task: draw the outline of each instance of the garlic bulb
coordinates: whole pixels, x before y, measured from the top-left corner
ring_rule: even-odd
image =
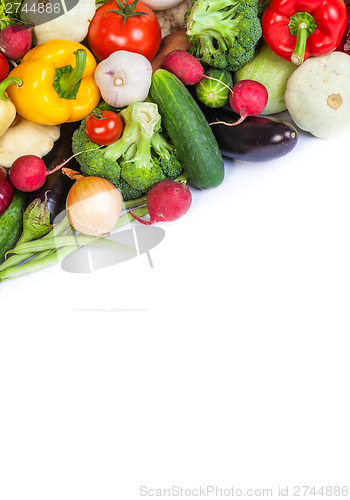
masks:
[[[180,4],[184,0],[142,0],[142,3],[149,7],[150,8],[155,11],[160,10],[165,10],[169,8],[171,8]]]
[[[122,50],[114,52],[107,58],[103,60],[97,65],[94,76],[97,85],[105,102],[117,108],[127,106],[133,102],[141,102],[145,100],[148,94],[151,85],[152,71],[152,67],[147,58],[140,54]]]

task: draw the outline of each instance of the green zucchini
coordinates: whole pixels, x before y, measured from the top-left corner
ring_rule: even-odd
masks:
[[[164,69],[159,69],[153,73],[150,91],[151,98],[158,106],[159,112],[162,118],[162,122],[178,153],[182,165],[190,180],[197,188],[204,189],[215,187],[221,184],[224,178],[224,163],[220,149],[211,128],[199,107],[185,86],[176,76]]]
[[[22,232],[23,222],[23,215],[26,204],[26,198],[25,193],[16,190],[11,203],[5,212],[0,217],[0,265],[4,260],[6,252],[10,250],[14,247]]]

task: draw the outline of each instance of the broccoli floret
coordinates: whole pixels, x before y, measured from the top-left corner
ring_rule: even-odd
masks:
[[[234,72],[241,68],[253,58],[256,46],[262,35],[262,31],[260,19],[259,0],[196,0],[188,10],[185,17],[187,30],[186,34],[192,44],[190,52],[204,64],[210,66]]]
[[[80,165],[81,173],[86,176],[100,176],[112,182],[120,191],[125,201],[137,198],[148,192],[151,187],[159,181],[167,178],[174,179],[180,175],[183,170],[174,147],[161,128],[161,118],[156,104],[149,102],[135,102],[119,112],[124,124],[124,129],[121,138],[106,147],[97,149],[97,145],[90,141],[85,132],[86,117],[81,123],[78,129],[74,132],[72,140],[72,150],[74,154],[83,151],[76,159]]]

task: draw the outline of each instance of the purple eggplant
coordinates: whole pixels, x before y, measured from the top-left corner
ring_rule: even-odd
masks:
[[[233,126],[222,124],[212,124],[215,122],[235,123],[240,116],[227,106],[219,108],[212,108],[205,105],[199,101],[191,90],[190,90],[193,97],[199,106],[208,122],[211,124],[211,129],[217,141],[223,156],[233,159],[237,159],[252,162],[262,162],[280,158],[293,150],[297,143],[298,139],[298,133],[295,127],[290,123],[271,117],[264,116],[248,117],[240,124]]]
[[[41,188],[29,194],[28,199],[28,204],[37,197],[44,201],[46,192],[47,199],[47,203],[50,213],[51,224],[56,216],[65,209],[66,198],[71,186],[75,182],[59,170],[52,174],[48,175],[44,184]],[[55,143],[54,147],[48,154],[43,157],[48,172],[67,159],[73,154],[71,146],[73,132],[78,128],[80,122],[73,123],[65,123],[61,125],[61,131],[59,139]],[[69,163],[69,168],[79,171],[80,167],[74,157]]]

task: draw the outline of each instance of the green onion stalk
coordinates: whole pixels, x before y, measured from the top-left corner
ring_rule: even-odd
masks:
[[[76,234],[69,221],[68,217],[64,215],[64,218],[43,237],[26,241],[25,237],[21,242],[21,237],[13,249],[7,252],[5,260],[0,266],[0,281],[11,279],[43,269],[56,264],[75,251],[85,245],[99,245],[111,247],[117,250],[131,251],[136,253],[135,249],[126,246],[102,237],[87,236],[82,234]],[[146,201],[145,197],[133,201],[134,206],[138,207],[135,211],[135,215],[142,217],[148,213],[147,206],[142,206]],[[128,212],[127,212],[119,218],[119,220],[112,230],[114,231],[136,219]],[[125,209],[129,208],[129,203],[125,203]]]
[[[49,222],[50,213],[47,207],[46,199],[42,202],[37,198],[27,207],[23,217],[23,232],[14,248],[7,252],[5,259],[0,266],[0,281],[8,280],[37,271],[56,264],[83,246],[88,245],[98,245],[113,248],[117,251],[128,251],[137,254],[135,249],[103,237],[87,236],[75,231],[66,215],[56,225],[51,226]],[[147,195],[137,199],[124,202],[123,207],[126,212],[119,219],[113,229],[113,233],[125,225],[136,219],[128,210],[132,205],[134,216],[143,217],[148,214]],[[187,174],[183,174],[175,180],[187,182]]]

